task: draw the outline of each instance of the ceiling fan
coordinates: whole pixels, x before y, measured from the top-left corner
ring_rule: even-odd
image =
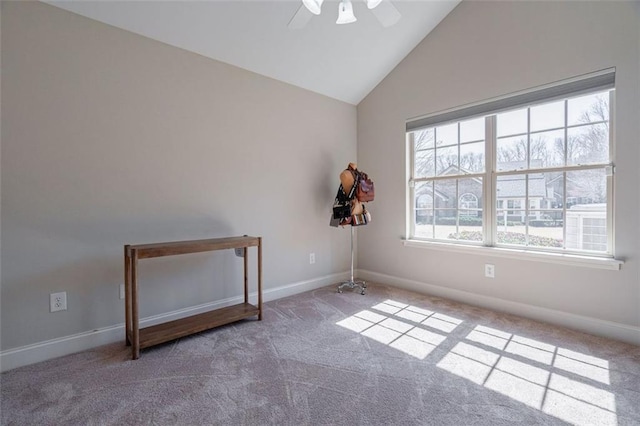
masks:
[[[364,0],[367,6],[382,25],[384,27],[388,27],[398,22],[401,16],[400,13],[390,0]],[[304,28],[314,15],[320,15],[321,9],[324,0],[302,0],[302,3],[288,23],[288,28],[296,30]],[[341,0],[338,7],[338,15],[337,24],[345,24],[355,22],[357,19],[353,13],[353,6],[351,0]]]

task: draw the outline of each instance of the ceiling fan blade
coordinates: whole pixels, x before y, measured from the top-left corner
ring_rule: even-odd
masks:
[[[384,27],[388,27],[393,25],[399,21],[401,17],[400,13],[390,0],[383,0],[378,6],[371,10],[376,17],[383,26]]]
[[[314,15],[302,4],[300,6],[289,22],[287,27],[290,29],[296,30],[304,28]]]

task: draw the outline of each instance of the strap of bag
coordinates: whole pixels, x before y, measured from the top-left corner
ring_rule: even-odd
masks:
[[[343,188],[341,183],[336,194],[335,201],[335,203],[339,202],[341,194],[343,193]]]
[[[339,185],[338,191],[336,195],[336,201],[340,201],[343,200],[344,195],[344,189],[342,184]],[[357,185],[357,181],[354,181],[354,183],[349,193],[346,197],[347,197],[347,200],[350,200],[354,197]]]
[[[352,187],[348,196],[348,197],[350,201],[353,197],[355,193],[357,185],[358,184],[357,179],[354,179],[354,183],[353,183]]]

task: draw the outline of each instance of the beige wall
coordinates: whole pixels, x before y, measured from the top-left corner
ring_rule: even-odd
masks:
[[[462,2],[358,107],[357,115],[354,107],[35,2],[2,2],[1,237],[1,350],[6,350],[123,323],[124,311],[117,289],[122,280],[122,244],[245,234],[264,236],[264,271],[266,291],[348,270],[348,232],[326,226],[339,171],[358,154],[358,163],[376,180],[377,196],[372,206],[375,221],[359,234],[359,265],[362,270],[584,316],[635,326],[640,325],[639,242],[640,150],[638,146],[640,52],[637,8],[630,3],[516,2]],[[403,247],[405,204],[405,166],[404,123],[406,119],[613,66],[617,68],[616,246],[618,255],[627,261],[620,272]],[[229,252],[150,261],[142,265],[143,291],[142,317],[239,295],[240,263]],[[49,292],[68,291],[68,312],[48,313]],[[496,264],[496,278],[490,281],[482,276],[484,262]],[[308,265],[309,252],[316,252],[316,265]]]
[[[359,269],[433,285],[439,288],[457,290],[635,327],[640,325],[639,233],[640,131],[638,123],[640,100],[639,12],[632,2],[462,2],[414,51],[358,106],[358,160],[376,180],[376,205],[375,224],[361,234],[359,249]],[[626,260],[621,271],[609,271],[531,261],[404,247],[400,241],[405,233],[406,194],[405,141],[404,126],[407,119],[487,99],[595,71],[616,66],[616,124],[615,238],[617,256]],[[484,279],[483,264],[488,262],[496,265],[496,279]]]
[[[124,323],[124,308],[117,291],[123,280],[122,251],[125,244],[249,234],[263,236],[265,291],[349,270],[349,232],[327,226],[339,173],[356,155],[356,107],[331,99],[102,24],[38,2],[2,2],[2,10],[2,235],[2,350]],[[141,262],[142,317],[241,295],[241,263],[230,251]],[[49,292],[67,291],[68,311],[49,314]],[[316,252],[316,265],[309,265],[309,252]]]

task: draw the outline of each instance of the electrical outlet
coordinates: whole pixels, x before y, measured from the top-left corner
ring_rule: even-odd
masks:
[[[244,249],[242,248],[235,248],[235,255],[238,257],[244,257]]]
[[[125,288],[124,284],[120,284],[119,289],[119,297],[120,299],[124,299],[125,297]]]
[[[55,312],[65,310],[67,310],[67,297],[66,292],[61,292],[57,293],[50,293],[50,312]]]
[[[310,253],[309,258],[309,263],[311,264],[315,264],[315,253]]]
[[[485,264],[485,277],[490,278],[495,278],[495,265],[491,264]]]

